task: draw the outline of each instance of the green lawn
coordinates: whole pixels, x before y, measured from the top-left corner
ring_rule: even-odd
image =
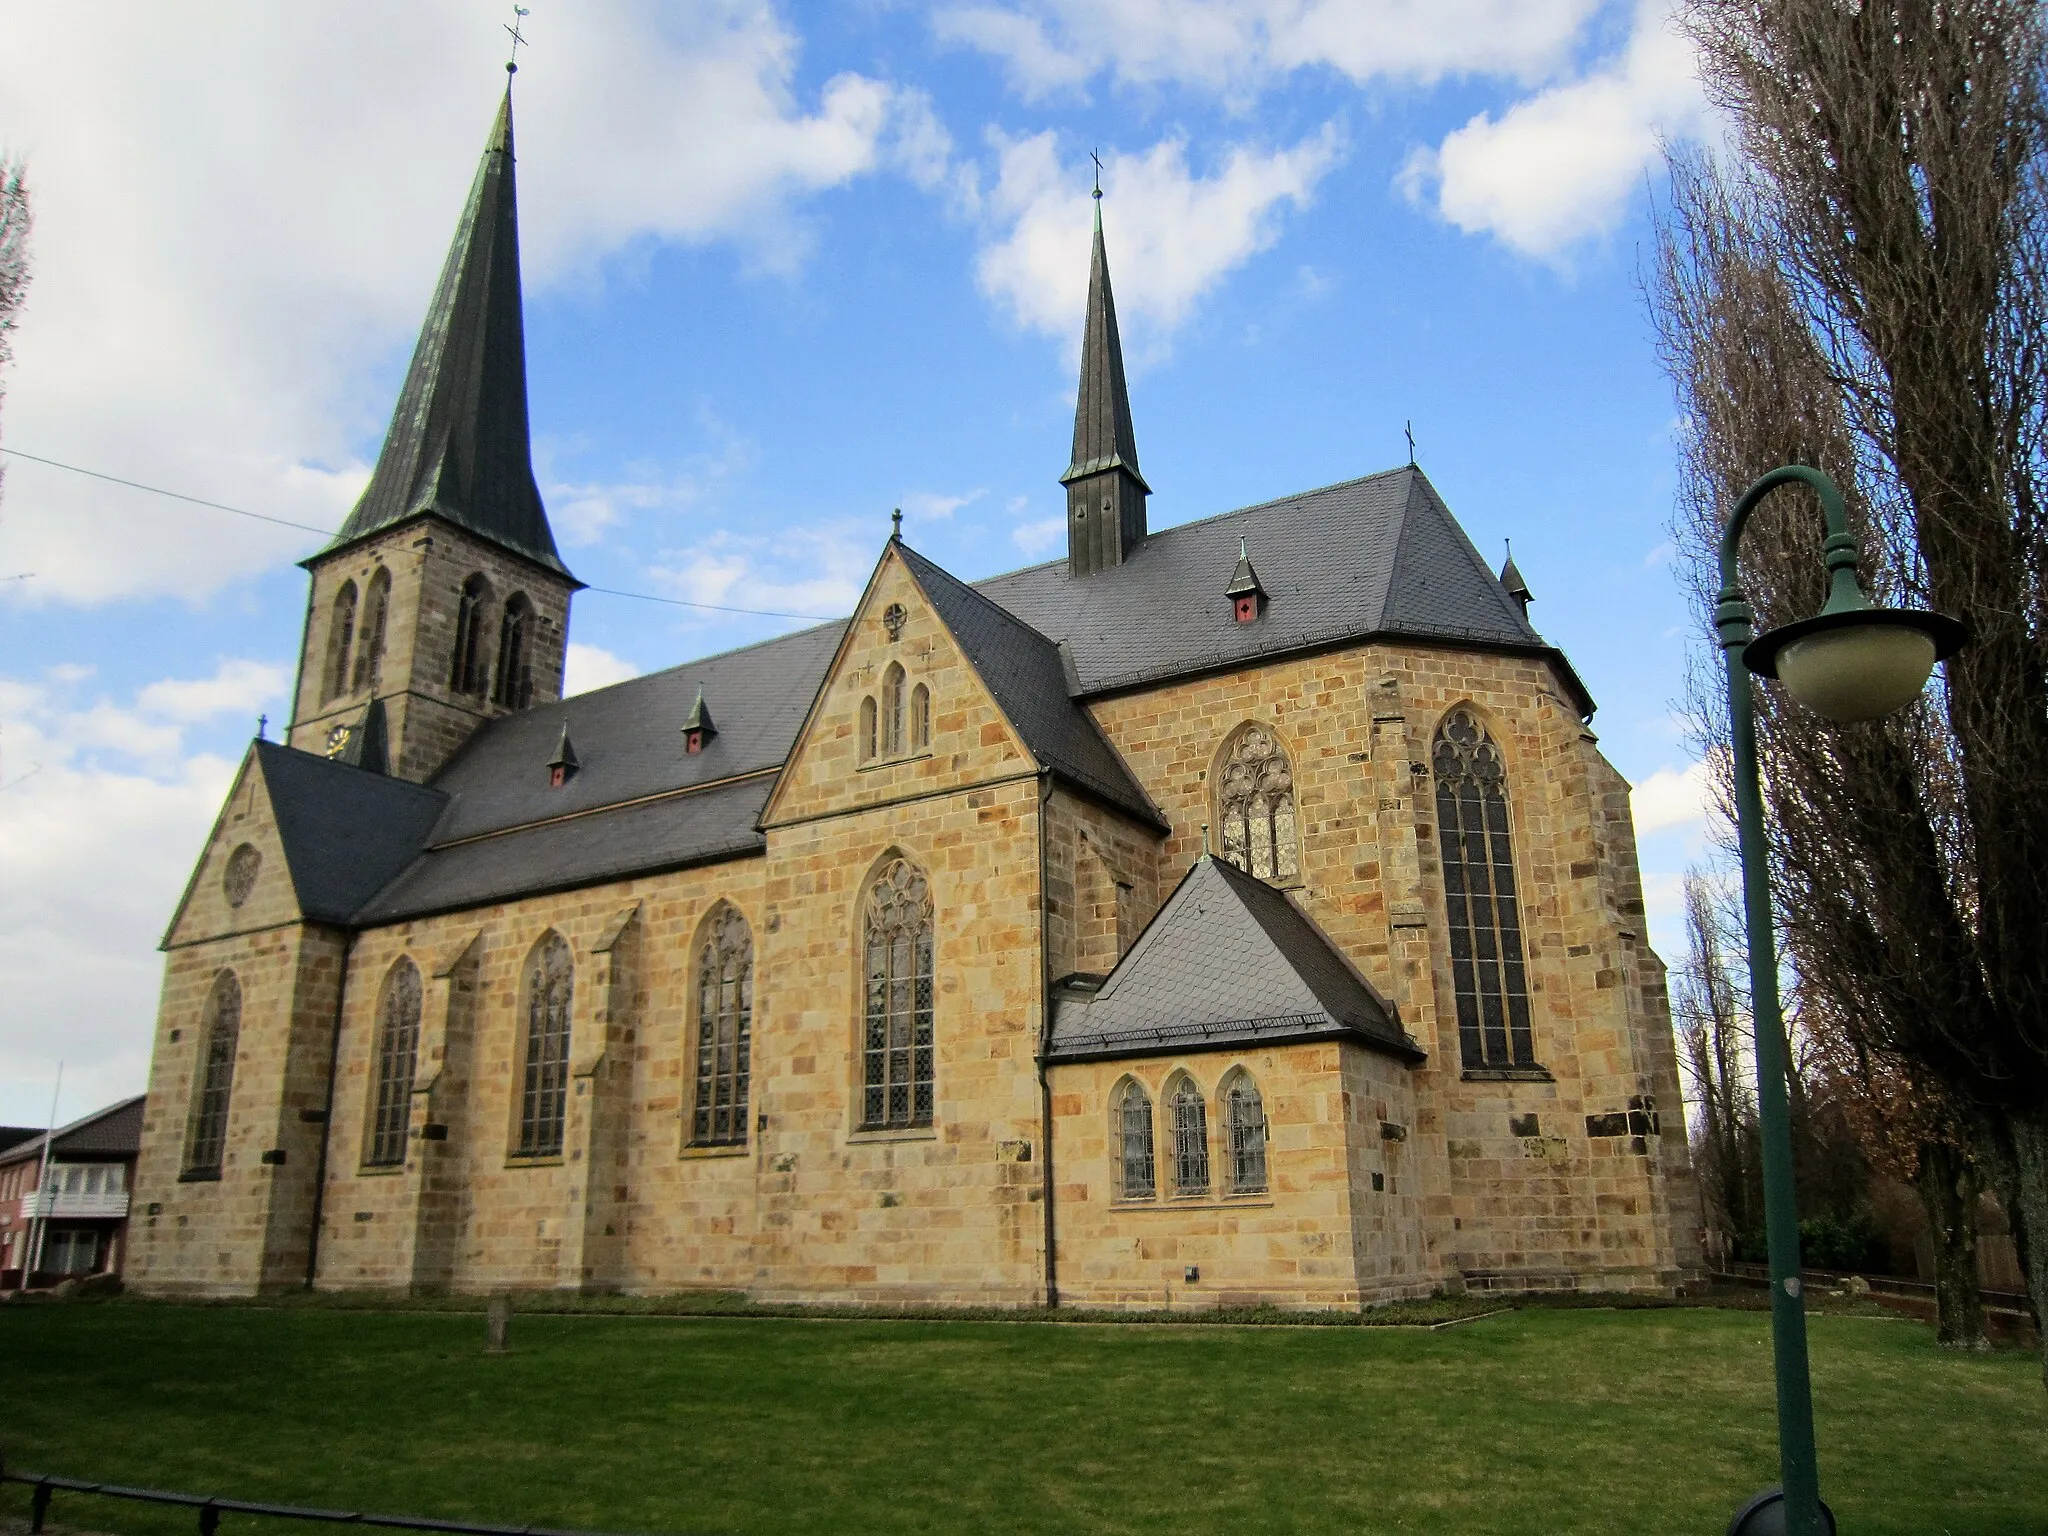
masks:
[[[995,1323],[520,1316],[511,1356],[485,1358],[477,1315],[119,1304],[0,1307],[0,1449],[10,1467],[273,1501],[628,1532],[790,1533],[1423,1531],[1532,1536],[1720,1533],[1739,1498],[1776,1479],[1766,1315],[1758,1311],[1529,1309],[1448,1329],[1055,1326]],[[2029,1355],[1947,1356],[1919,1323],[1824,1315],[1811,1322],[1824,1490],[1853,1536],[2018,1536],[2048,1532],[2048,1401]],[[60,1494],[54,1518],[103,1531],[190,1533],[191,1514]],[[28,1490],[9,1485],[0,1514],[24,1514]]]

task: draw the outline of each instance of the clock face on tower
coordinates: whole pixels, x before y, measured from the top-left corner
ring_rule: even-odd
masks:
[[[346,748],[352,729],[345,724],[337,724],[328,731],[326,738],[326,755],[330,758],[338,758]]]

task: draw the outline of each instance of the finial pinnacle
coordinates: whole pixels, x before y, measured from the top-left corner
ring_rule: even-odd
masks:
[[[1412,429],[1412,419],[1404,424],[1404,432],[1406,437],[1408,449],[1408,467],[1416,467],[1415,448],[1415,441]]]
[[[1103,192],[1101,184],[1102,162],[1099,152],[1091,150],[1091,157],[1094,167],[1094,182],[1091,196],[1099,203],[1103,196]]]
[[[1246,536],[1240,535],[1240,559],[1248,559],[1248,540]]]
[[[258,718],[257,740],[267,740],[267,713],[261,713]]]
[[[899,507],[893,510],[891,518],[892,524],[892,531],[891,538],[892,542],[900,542],[903,516],[902,509]]]
[[[519,29],[520,21],[530,14],[529,8],[514,3],[513,10],[515,20],[504,28],[511,37],[511,55],[505,67],[508,77],[517,73],[516,57],[518,48],[527,41]]]

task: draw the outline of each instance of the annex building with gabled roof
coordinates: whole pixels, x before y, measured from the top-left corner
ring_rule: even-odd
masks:
[[[1097,203],[1062,559],[968,582],[892,535],[850,617],[563,699],[573,577],[558,554],[530,463],[510,92],[494,123],[369,486],[335,539],[314,557],[299,680],[286,740],[253,742],[169,925],[128,1280],[157,1294],[247,1294],[275,1288],[739,1290],[761,1299],[981,1304],[1354,1306],[1452,1288],[1669,1289],[1698,1268],[1698,1223],[1662,964],[1648,946],[1626,784],[1598,752],[1585,684],[1529,621],[1530,590],[1513,564],[1496,576],[1415,464],[1153,530]]]

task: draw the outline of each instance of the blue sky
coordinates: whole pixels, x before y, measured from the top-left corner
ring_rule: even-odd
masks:
[[[1677,880],[1700,838],[1697,786],[1670,711],[1682,681],[1687,619],[1668,564],[1675,425],[1639,289],[1660,141],[1707,130],[1685,53],[1656,3],[1350,0],[980,0],[795,6],[533,0],[516,92],[531,394],[538,474],[567,560],[586,582],[705,603],[829,616],[847,610],[902,506],[907,538],[960,575],[976,578],[1056,553],[1086,266],[1090,149],[1104,157],[1104,215],[1155,527],[1400,464],[1412,420],[1419,461],[1490,560],[1511,536],[1541,631],[1568,652],[1597,699],[1602,747],[1636,786],[1655,941],[1677,960]],[[364,479],[501,87],[506,7],[463,0],[365,0],[344,13],[220,0],[175,8],[24,0],[0,15],[0,146],[26,156],[39,207],[37,276],[0,413],[0,445],[323,528],[338,524]],[[61,1057],[66,1116],[143,1086],[160,966],[155,944],[260,711],[283,718],[315,538],[10,458],[0,499],[0,578],[0,645],[0,1122],[39,1123]],[[571,686],[590,686],[775,633],[792,623],[587,594],[573,612]]]

